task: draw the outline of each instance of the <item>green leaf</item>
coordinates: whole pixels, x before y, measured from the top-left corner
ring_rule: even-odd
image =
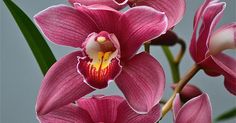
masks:
[[[47,71],[56,60],[52,52],[40,32],[31,20],[15,3],[10,0],[3,0],[6,6],[7,6],[15,20],[24,36],[27,42],[33,53],[33,54],[37,61],[43,74],[45,75]]]
[[[230,119],[236,117],[236,107],[234,107],[234,108],[230,110],[225,112],[216,118],[216,121],[221,121]]]

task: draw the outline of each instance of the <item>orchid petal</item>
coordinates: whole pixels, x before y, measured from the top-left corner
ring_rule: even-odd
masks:
[[[198,55],[197,53],[198,60],[201,60],[205,58],[205,55],[208,49],[207,45],[210,40],[210,38],[213,32],[216,25],[220,20],[223,15],[223,12],[226,6],[226,3],[222,2],[218,2],[220,3],[214,3],[209,5],[204,12],[203,17],[202,24],[200,28],[198,41],[197,44],[198,49],[197,50]]]
[[[164,13],[158,11],[150,7],[142,6],[138,6],[140,7],[135,7],[130,9],[123,14],[120,19],[118,25],[118,34],[116,35],[120,42],[121,51],[121,55],[122,59],[126,60],[133,56],[144,42],[151,40],[165,33],[167,28],[167,18]]]
[[[175,123],[176,117],[178,114],[178,113],[182,106],[180,96],[181,95],[177,94],[173,102],[173,107],[172,105],[173,109],[172,108],[173,112],[173,117]]]
[[[236,77],[230,76],[225,76],[224,84],[226,88],[231,94],[236,95]]]
[[[70,104],[65,106],[64,106],[51,112],[45,115],[39,116],[38,117],[40,123],[78,123],[78,120],[81,123],[94,123],[86,110],[79,108],[76,106],[72,104]]]
[[[182,108],[180,109],[176,118],[176,122],[175,123],[208,123],[212,123],[212,112],[209,96],[205,93],[201,95],[192,99],[182,106]]]
[[[82,11],[88,15],[96,24],[99,30],[98,32],[103,31],[107,31],[109,33],[115,33],[116,29],[116,24],[121,16],[121,12],[118,11],[114,9],[107,6],[96,4],[98,5],[84,6],[76,6],[76,8],[77,10]],[[95,30],[94,32],[96,32]]]
[[[166,15],[168,19],[168,29],[172,28],[174,26],[178,23],[179,23],[182,18],[183,18],[186,8],[186,4],[185,0],[142,0],[139,2],[135,2],[136,6],[148,6],[153,8],[159,11],[165,12]]]
[[[131,107],[135,110],[141,113],[145,113],[151,110],[153,106],[155,106],[160,100],[163,94],[164,89],[165,85],[165,76],[162,68],[160,64],[150,55],[144,52],[141,53],[137,55],[136,55],[126,63],[123,67],[123,69],[118,77],[115,79],[116,83],[123,93]]]
[[[221,71],[220,72],[224,75],[225,79],[225,86],[229,91],[230,92],[234,95],[236,95],[236,85],[235,87],[236,83],[236,59],[233,58],[227,55],[223,54],[219,54],[215,56],[212,56],[212,58],[216,64],[217,64]]]
[[[236,22],[235,22],[233,23],[232,23],[224,25],[217,30],[211,37],[210,41],[209,42],[209,48],[210,54],[216,54],[226,49],[236,49]]]
[[[211,0],[205,0],[205,2],[200,6],[195,14],[194,19],[193,26],[194,30],[192,36],[190,44],[190,49],[189,47],[191,57],[196,61],[199,62],[197,56],[197,36],[198,32],[197,34],[199,24],[205,10],[208,6],[210,4]]]
[[[127,103],[127,102],[124,101],[124,102],[119,105],[117,115],[117,119],[115,123],[153,123],[159,120],[161,116],[161,108],[159,104],[158,104],[151,109],[147,114],[138,114],[131,109]]]
[[[77,57],[82,55],[81,51],[77,51],[65,56],[53,65],[49,70],[45,76],[42,83],[41,87],[39,91],[39,94],[37,98],[36,110],[38,114],[38,115],[42,115],[62,106],[70,103],[89,93],[93,91],[95,89],[90,88],[88,85],[83,82],[83,78],[77,71],[77,64],[78,62]]]
[[[205,55],[207,51],[207,44],[214,29],[216,25],[219,21],[221,18],[223,14],[223,12],[225,8],[225,3],[223,2],[219,2],[221,3],[215,3],[208,6],[204,12],[202,25],[201,25],[199,37],[197,43],[197,57],[196,55],[197,62],[202,61],[204,58],[205,60]]]
[[[180,93],[180,96],[182,101],[187,102],[189,100],[202,94],[202,91],[197,87],[191,84],[187,84],[187,86],[186,84]],[[177,84],[172,84],[171,88],[172,87],[174,90],[176,88]]]
[[[39,13],[34,17],[37,24],[42,30],[42,31],[46,36],[49,40],[57,44],[75,47],[81,47],[82,44],[90,33],[95,32],[98,30],[96,25],[92,19],[85,13],[82,11],[77,10],[71,7],[70,7],[63,5],[57,5],[48,8]]]
[[[80,3],[78,4],[89,6],[90,5],[99,4],[108,6],[117,10],[120,10],[124,8],[125,6],[126,5],[122,5],[124,6],[116,4],[113,0],[67,0],[73,5],[75,3]]]
[[[78,106],[83,109],[87,111],[89,111],[88,112],[93,120],[93,121],[97,123],[97,122],[114,123],[117,117],[117,110],[118,106],[125,100],[121,97],[117,96],[94,96],[94,97],[86,99],[87,98],[83,98],[77,101]]]

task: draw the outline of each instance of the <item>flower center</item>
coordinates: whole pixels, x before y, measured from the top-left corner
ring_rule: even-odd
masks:
[[[111,62],[111,60],[117,56],[118,52],[117,48],[116,48],[113,43],[109,38],[109,34],[108,36],[106,32],[102,32],[97,35],[97,36],[95,35],[91,36],[91,39],[93,40],[89,40],[89,41],[85,49],[86,49],[85,51],[90,59],[92,60],[91,63],[92,67],[94,67],[96,71],[102,70],[107,68]]]
[[[87,83],[91,86],[95,88],[103,88],[107,86],[108,81],[114,79],[115,76],[120,72],[119,55],[120,50],[119,43],[115,35],[114,34],[110,34],[107,32],[103,31],[99,33],[94,33],[90,34],[83,45],[84,46],[83,50],[85,54],[85,57],[79,58],[78,70],[84,77]]]

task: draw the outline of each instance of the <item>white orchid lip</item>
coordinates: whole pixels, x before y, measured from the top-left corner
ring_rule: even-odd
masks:
[[[209,50],[210,54],[215,55],[213,54],[217,54],[225,50],[230,49],[236,49],[235,31],[235,29],[233,28],[228,28],[226,29],[225,29],[218,31],[212,35],[212,36],[209,43]]]

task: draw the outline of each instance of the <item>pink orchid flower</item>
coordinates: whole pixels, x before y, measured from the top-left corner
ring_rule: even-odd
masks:
[[[193,98],[198,96],[202,94],[202,91],[197,87],[196,86],[191,84],[188,84],[184,86],[184,87],[180,93],[181,94],[179,94],[182,101],[186,102],[192,99]],[[171,85],[172,89],[175,89],[176,88],[177,84],[173,84]]]
[[[186,4],[185,0],[69,0],[69,2],[73,4],[75,3],[79,3],[83,5],[88,5],[99,4],[109,6],[115,9],[119,10],[129,4],[131,7],[136,6],[148,6],[153,8],[157,10],[165,13],[168,19],[168,29],[169,29],[173,28],[176,24],[180,22],[180,21],[183,17],[185,13],[186,8]]]
[[[159,104],[154,107],[146,114],[138,114],[131,109],[127,103],[122,97],[118,96],[95,96],[91,98],[82,98],[77,101],[76,100],[76,104],[71,104],[64,106],[49,113],[45,115],[39,116],[38,117],[41,123],[153,123],[159,120],[161,116],[161,109]]]
[[[167,26],[167,19],[164,13],[158,11],[152,8],[143,6],[130,9],[124,13],[122,13],[106,6],[97,5],[89,6],[74,6],[77,8],[74,8],[62,5],[58,5],[49,8],[41,12],[35,16],[35,21],[49,40],[57,44],[62,45],[69,46],[82,49],[67,55],[54,64],[49,70],[45,76],[42,83],[37,100],[36,109],[38,114],[42,115],[62,106],[68,104],[97,89],[101,89],[108,86],[108,81],[114,80],[119,88],[123,93],[132,108],[141,113],[145,113],[151,110],[160,100],[163,94],[165,83],[165,76],[162,68],[158,61],[149,54],[144,52],[136,54],[137,51],[143,43],[157,37],[166,32]]]
[[[208,96],[206,93],[204,93],[190,100],[182,106],[179,94],[177,94],[175,98],[173,103],[173,107],[174,123],[212,123],[212,109],[209,97]]]
[[[195,62],[210,76],[216,76],[223,75],[225,78],[224,84],[228,91],[235,95],[236,95],[236,59],[228,55],[223,53],[223,50],[236,48],[236,22],[224,25],[214,32],[215,27],[221,18],[223,14],[225,7],[225,3],[221,2],[206,0],[203,5],[199,8],[195,15],[194,22],[194,30],[191,41],[190,48],[190,53]],[[199,23],[202,18],[202,23],[197,36],[197,32]]]

